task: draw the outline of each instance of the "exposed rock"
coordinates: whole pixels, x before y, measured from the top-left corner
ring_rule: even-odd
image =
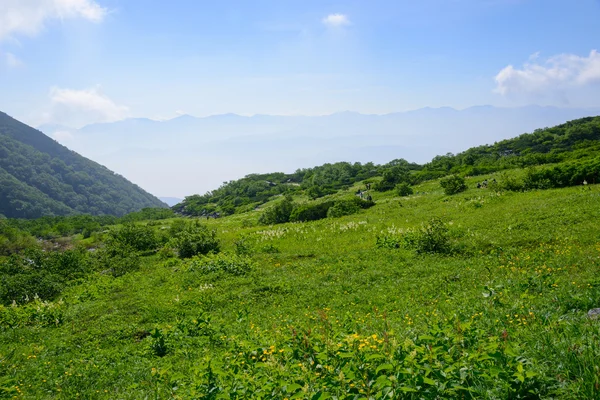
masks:
[[[600,318],[600,308],[595,308],[590,310],[589,309],[587,316],[592,319],[596,319]]]

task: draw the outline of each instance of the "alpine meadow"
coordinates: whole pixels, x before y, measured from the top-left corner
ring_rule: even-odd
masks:
[[[298,0],[159,1],[137,0],[0,0],[0,400],[600,400],[600,0]]]
[[[437,157],[423,166],[397,160],[385,165],[333,164],[285,174],[253,175],[226,184],[205,196],[191,196],[171,210],[148,209],[119,218],[80,216],[0,221],[2,244],[0,299],[2,393],[5,398],[250,398],[279,399],[488,398],[597,398],[600,394],[600,321],[592,310],[600,306],[600,239],[597,222],[600,215],[599,161],[600,117],[583,119],[453,155]]]

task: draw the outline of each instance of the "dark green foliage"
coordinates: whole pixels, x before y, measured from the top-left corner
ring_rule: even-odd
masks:
[[[210,253],[218,253],[220,250],[220,242],[216,235],[216,231],[211,229],[197,221],[192,221],[184,224],[171,240],[170,245],[176,249],[180,258],[189,258],[198,255],[204,255]]]
[[[382,179],[379,183],[374,186],[375,190],[382,192],[392,190],[400,183],[410,183],[411,179],[411,171],[409,168],[409,163],[404,160],[400,160],[391,167],[383,170]]]
[[[327,217],[328,210],[334,205],[334,201],[326,201],[328,202],[313,203],[309,203],[301,204],[295,207],[292,212],[290,218],[290,222],[299,222],[312,221],[322,219]]]
[[[6,224],[36,237],[48,239],[73,235],[78,234],[84,234],[84,231],[90,234],[104,230],[106,226],[117,224],[121,221],[117,217],[111,216],[103,216],[75,215],[77,216],[53,217],[44,217],[33,220],[29,219],[12,219],[6,220]]]
[[[96,215],[106,214],[121,215],[147,207],[167,207],[161,201],[125,179],[104,167],[73,152],[38,131],[23,124],[0,112],[0,213],[10,218],[35,218],[47,215],[69,215],[85,213]]]
[[[190,271],[200,272],[204,274],[222,272],[228,274],[237,276],[244,275],[254,269],[255,265],[251,258],[243,255],[232,255],[221,253],[217,254],[211,254],[193,259],[190,263]]]
[[[440,180],[440,184],[443,189],[446,195],[451,195],[459,193],[464,191],[468,188],[465,182],[464,178],[457,175],[452,175],[447,177]]]
[[[525,188],[524,182],[516,176],[502,173],[499,177],[497,182],[488,182],[488,186],[491,190],[495,190],[514,191],[514,192],[523,191]]]
[[[404,197],[412,195],[414,192],[412,188],[409,183],[405,182],[401,183],[396,186],[396,191],[399,196]]]
[[[94,254],[95,264],[97,269],[104,273],[108,272],[114,277],[118,277],[134,271],[138,269],[140,265],[140,256],[138,251],[131,246],[119,241],[108,241],[104,247],[100,249]]]
[[[168,348],[165,336],[162,331],[157,328],[150,334],[151,341],[150,348],[153,355],[160,357],[164,357],[168,352]]]
[[[542,167],[535,169],[529,169],[526,176],[524,184],[527,189],[535,189],[556,188],[581,185],[585,182],[592,184],[600,181],[600,156],[594,158],[585,160],[568,162],[549,167]]]
[[[15,227],[9,225],[6,220],[0,220],[0,256],[4,256],[19,252],[26,249],[37,247],[37,242],[33,237],[27,233],[22,231]]]
[[[130,213],[122,217],[120,221],[124,222],[151,221],[162,220],[171,218],[175,217],[175,213],[171,209],[167,208],[145,208],[139,211]]]
[[[589,117],[568,122],[551,128],[539,129],[530,134],[524,134],[512,139],[504,140],[491,145],[486,145],[472,148],[456,155],[449,153],[443,156],[437,156],[430,162],[424,165],[422,170],[416,173],[413,177],[414,183],[437,178],[450,174],[475,175],[481,175],[502,170],[526,167],[599,156],[600,152],[600,117]]]
[[[397,236],[391,235],[385,235],[381,236],[377,236],[376,239],[376,247],[378,248],[382,248],[393,249],[400,248],[403,242],[402,238]]]
[[[418,229],[408,232],[404,236],[404,246],[414,250],[419,253],[446,253],[450,251],[450,246],[447,225],[440,218],[434,218],[425,224],[424,224]]]
[[[412,250],[422,254],[432,254],[436,253],[441,254],[449,253],[452,249],[450,244],[449,231],[446,223],[441,218],[434,218],[423,224],[418,228],[411,229],[401,234],[389,234],[376,237],[376,247],[390,249],[404,248]]]
[[[9,304],[13,301],[20,303],[25,303],[37,297],[43,300],[51,300],[57,297],[69,283],[86,276],[92,269],[85,251],[79,250],[70,250],[62,252],[44,252],[32,249],[23,255],[14,255],[0,262],[0,303]]]
[[[320,186],[315,185],[308,188],[306,192],[309,197],[314,200],[321,197],[331,194],[335,193],[338,191],[336,189],[330,188],[324,188]]]
[[[336,218],[348,215],[356,214],[360,211],[360,207],[354,202],[348,201],[338,201],[329,209],[327,213],[327,217],[332,218]]]
[[[230,213],[233,207],[238,212],[248,211],[257,205],[267,202],[275,196],[287,193],[291,194],[305,190],[307,195],[313,199],[319,198],[336,192],[357,182],[377,175],[380,168],[372,163],[354,163],[340,162],[333,164],[329,164],[307,169],[300,169],[291,174],[278,173],[264,174],[251,174],[239,180],[225,183],[219,188],[204,195],[195,195],[187,197],[183,202],[173,207],[173,211],[186,215],[200,216],[210,214],[214,212]],[[409,164],[415,169],[417,164]]]
[[[155,232],[153,228],[147,225],[136,224],[132,223],[127,223],[121,228],[110,232],[109,242],[115,242],[122,246],[128,246],[138,251],[147,251],[156,249],[159,243]]]
[[[259,219],[259,223],[265,225],[285,223],[290,221],[290,217],[294,208],[294,204],[291,198],[285,197],[284,199],[273,206],[265,210]]]

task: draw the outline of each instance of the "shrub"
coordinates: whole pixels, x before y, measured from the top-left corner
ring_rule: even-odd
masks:
[[[122,228],[111,232],[109,240],[121,243],[123,245],[128,246],[138,251],[147,251],[156,249],[158,245],[158,240],[155,232],[153,228],[147,225],[137,225],[133,223],[126,223]]]
[[[366,209],[371,207],[376,204],[372,201],[363,200],[357,197],[351,199],[345,200],[340,200],[336,201],[332,207],[328,210],[327,217],[335,218],[347,215],[351,215],[357,213],[362,209]]]
[[[392,235],[385,235],[383,236],[377,236],[376,241],[376,246],[377,248],[381,248],[396,249],[401,247],[402,239],[396,236]]]
[[[353,201],[338,201],[327,211],[327,217],[332,218],[336,218],[357,213],[360,211],[360,206]]]
[[[234,243],[235,247],[235,251],[237,255],[247,255],[251,254],[253,250],[249,240],[245,237],[241,237],[241,238],[235,241]]]
[[[590,160],[567,162],[550,167],[545,167],[534,169],[528,169],[524,184],[526,189],[537,189],[556,188],[581,185],[585,180],[589,183],[594,183],[600,181],[600,159],[595,158]]]
[[[5,224],[0,219],[0,256],[17,253],[29,248],[34,248],[38,246],[35,238],[24,232],[23,232],[16,228],[10,227]]]
[[[407,183],[411,181],[411,175],[409,168],[405,165],[396,165],[383,171],[382,179],[379,183],[374,186],[374,189],[381,192],[386,191],[393,190],[397,184],[405,182]]]
[[[457,175],[451,175],[447,177],[440,180],[440,184],[444,191],[445,195],[451,195],[459,193],[467,190],[467,186],[465,182],[464,178]]]
[[[488,189],[495,191],[512,191],[516,192],[525,190],[524,182],[516,177],[505,173],[501,173],[498,181],[493,180],[493,181],[488,182]]]
[[[445,223],[440,218],[433,218],[426,224],[422,225],[420,229],[407,233],[404,237],[404,244],[406,247],[414,249],[417,253],[447,253],[450,249],[448,233],[448,229]]]
[[[162,331],[157,328],[150,334],[151,339],[150,348],[152,354],[159,357],[163,357],[167,354],[169,349],[166,342],[166,338]]]
[[[300,221],[302,222],[323,219],[327,217],[328,210],[335,204],[331,201],[327,201],[329,202],[325,202],[314,204],[312,203],[302,204],[295,207],[290,216],[290,221],[295,222]]]
[[[310,198],[314,200],[321,197],[331,194],[336,193],[336,189],[321,187],[323,186],[314,185],[307,189],[306,193]]]
[[[87,258],[87,252],[80,250],[69,250],[62,252],[44,252],[33,249],[22,255],[13,255],[0,264],[0,303],[10,304],[13,300],[18,303],[26,303],[33,300],[36,296],[43,300],[51,300],[60,294],[69,282],[82,278],[92,270]]]
[[[180,258],[189,258],[199,254],[207,254],[212,252],[216,253],[220,251],[220,242],[216,235],[216,231],[212,230],[196,221],[185,224],[187,225],[178,233],[175,236],[171,241],[172,246],[176,248]]]
[[[290,221],[290,217],[294,207],[294,204],[291,198],[286,196],[283,200],[273,206],[269,208],[263,212],[259,219],[259,223],[265,225],[285,223]]]
[[[255,266],[251,258],[245,256],[225,254],[222,253],[218,254],[212,254],[205,256],[194,258],[190,264],[190,271],[197,271],[203,273],[208,273],[223,272],[229,274],[238,276],[243,275],[251,271]]]
[[[408,183],[404,182],[399,184],[396,187],[397,194],[402,197],[409,196],[413,194],[414,192],[412,188]]]
[[[97,268],[106,271],[110,272],[113,277],[118,277],[138,269],[140,265],[140,260],[139,253],[132,246],[116,241],[109,241],[104,247],[95,253]]]

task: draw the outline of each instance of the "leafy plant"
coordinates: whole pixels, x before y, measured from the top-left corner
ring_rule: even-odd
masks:
[[[180,258],[189,258],[201,254],[216,253],[220,251],[220,243],[215,230],[211,230],[206,226],[197,221],[193,221],[185,224],[178,233],[176,233],[170,243],[178,252]]]
[[[255,268],[255,264],[250,257],[235,255],[231,255],[223,253],[217,254],[210,254],[206,256],[197,257],[191,260],[189,265],[191,271],[196,271],[207,274],[207,273],[222,272],[232,275],[244,275]]]
[[[294,208],[293,200],[289,197],[286,197],[281,201],[263,212],[259,219],[259,223],[265,225],[285,223],[290,221],[290,217]]]
[[[414,192],[412,188],[409,183],[405,182],[403,182],[397,185],[396,186],[396,191],[399,196],[404,197],[412,195]]]
[[[440,184],[443,189],[446,195],[451,195],[459,193],[464,191],[468,188],[464,179],[457,175],[451,175],[440,180]]]

